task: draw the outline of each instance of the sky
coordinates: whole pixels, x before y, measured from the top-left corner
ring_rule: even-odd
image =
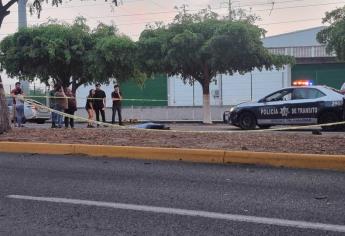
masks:
[[[117,25],[121,33],[126,34],[134,40],[137,40],[147,24],[153,23],[159,21],[166,23],[171,22],[177,13],[175,6],[179,7],[185,4],[190,12],[194,13],[209,6],[221,16],[226,16],[228,11],[229,0],[118,0],[120,4],[118,7],[113,7],[110,0],[106,2],[103,0],[64,0],[64,5],[57,7],[53,7],[48,4],[44,4],[40,19],[35,15],[30,15],[28,6],[27,9],[28,25],[35,25],[46,22],[50,19],[56,19],[63,22],[72,23],[75,18],[79,16],[84,16],[87,20],[87,24],[92,28],[96,27],[99,23],[113,24]],[[243,8],[252,13],[257,15],[262,19],[256,23],[267,31],[266,36],[270,36],[315,27],[322,25],[322,19],[326,12],[345,5],[345,1],[335,0],[231,0],[233,9]],[[17,31],[18,25],[18,5],[14,4],[10,10],[11,14],[6,17],[0,30],[0,40],[6,36]],[[12,83],[13,80],[4,79],[8,83]],[[3,0],[5,5],[9,0]],[[33,0],[28,0],[29,5]]]
[[[191,12],[195,12],[208,6],[221,15],[226,17],[228,10],[228,4],[229,0],[127,0],[118,0],[121,6],[114,8],[110,3],[103,0],[64,0],[65,3],[59,7],[53,7],[50,5],[45,5],[40,18],[38,20],[37,15],[31,15],[28,11],[28,24],[33,25],[46,22],[50,19],[56,19],[70,23],[78,16],[84,16],[91,27],[95,27],[98,23],[116,24],[121,32],[136,40],[147,24],[159,21],[167,23],[171,22],[177,12],[174,7],[186,4]],[[269,36],[314,27],[322,25],[322,18],[326,12],[345,5],[345,1],[335,0],[231,0],[233,9],[242,8],[257,15],[262,19],[256,23],[261,27],[267,30],[267,36]],[[0,39],[16,31],[18,24],[18,18],[17,3],[11,9],[11,14],[6,18],[0,31]],[[27,0],[29,4],[33,0]]]

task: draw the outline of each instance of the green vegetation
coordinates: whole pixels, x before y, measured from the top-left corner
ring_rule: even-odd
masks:
[[[327,12],[325,17],[323,19],[323,23],[327,23],[330,25],[317,34],[317,39],[321,44],[326,44],[328,53],[332,53],[335,52],[339,60],[345,60],[345,7],[339,8],[330,12]]]
[[[142,63],[142,70],[149,74],[158,73],[165,73],[169,75],[177,75],[181,76],[184,82],[192,84],[195,81],[199,82],[203,89],[204,123],[212,123],[210,109],[210,91],[209,86],[215,76],[220,73],[225,73],[232,74],[236,72],[243,73],[251,71],[255,68],[261,69],[263,68],[270,69],[274,66],[278,68],[293,61],[291,58],[283,56],[276,56],[269,53],[263,46],[261,39],[264,35],[265,31],[252,23],[253,17],[243,18],[243,14],[240,19],[229,21],[230,20],[219,19],[217,15],[208,9],[202,11],[196,14],[189,14],[183,7],[181,12],[175,17],[175,21],[171,24],[167,25],[159,25],[153,26],[145,30],[141,35],[139,41],[139,59]]]
[[[109,78],[115,78],[119,81],[127,80],[134,77],[139,72],[136,68],[136,45],[132,40],[125,36],[119,35],[116,28],[112,26],[101,25],[92,32],[85,23],[85,19],[79,17],[73,25],[52,23],[29,28],[22,29],[18,32],[5,38],[0,44],[0,50],[2,54],[0,60],[2,66],[10,77],[17,77],[22,79],[33,80],[37,78],[43,83],[48,85],[51,81],[55,84],[61,84],[66,87],[72,86],[72,90],[76,91],[78,87],[84,84],[99,82],[102,83],[109,83]]]

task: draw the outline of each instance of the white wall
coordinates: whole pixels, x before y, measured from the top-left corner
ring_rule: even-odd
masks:
[[[182,80],[177,75],[173,77],[168,77],[168,106],[202,106],[203,102],[202,97],[202,88],[199,82],[195,81],[194,86],[189,84],[184,84]],[[210,83],[210,93],[218,89],[218,81]],[[215,98],[211,95],[211,105],[219,105],[219,99]]]
[[[211,105],[232,105],[251,100],[257,100],[274,91],[291,85],[290,67],[286,67],[281,70],[275,70],[270,71],[264,70],[262,71],[256,70],[251,73],[247,73],[243,75],[238,74],[238,73],[231,76],[223,74],[216,77],[216,82],[211,83],[210,87],[211,101]],[[199,83],[195,83],[194,88],[194,100],[193,97],[193,86],[183,83],[181,79],[177,76],[168,78],[169,94],[168,98],[169,100],[169,106],[193,106],[193,99],[195,106],[202,106],[202,90]],[[219,90],[219,97],[215,97],[215,90]]]

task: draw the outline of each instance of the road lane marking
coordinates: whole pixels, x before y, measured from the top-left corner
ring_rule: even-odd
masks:
[[[297,221],[281,219],[252,216],[232,214],[228,214],[194,210],[190,210],[174,208],[156,207],[153,206],[139,205],[118,203],[95,201],[72,199],[63,198],[43,197],[26,196],[18,195],[8,195],[7,198],[43,202],[60,203],[77,205],[101,207],[117,209],[139,211],[154,213],[177,215],[185,216],[198,217],[208,218],[222,220],[251,223],[271,225],[316,230],[327,231],[340,232],[345,233],[345,225],[338,225],[318,223],[302,221]]]

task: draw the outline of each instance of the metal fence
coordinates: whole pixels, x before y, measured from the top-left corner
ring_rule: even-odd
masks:
[[[325,57],[334,57],[336,53],[327,53],[325,45],[318,45],[316,46],[310,46],[290,47],[282,47],[268,48],[269,51],[274,54],[292,56],[298,58],[304,58]]]

